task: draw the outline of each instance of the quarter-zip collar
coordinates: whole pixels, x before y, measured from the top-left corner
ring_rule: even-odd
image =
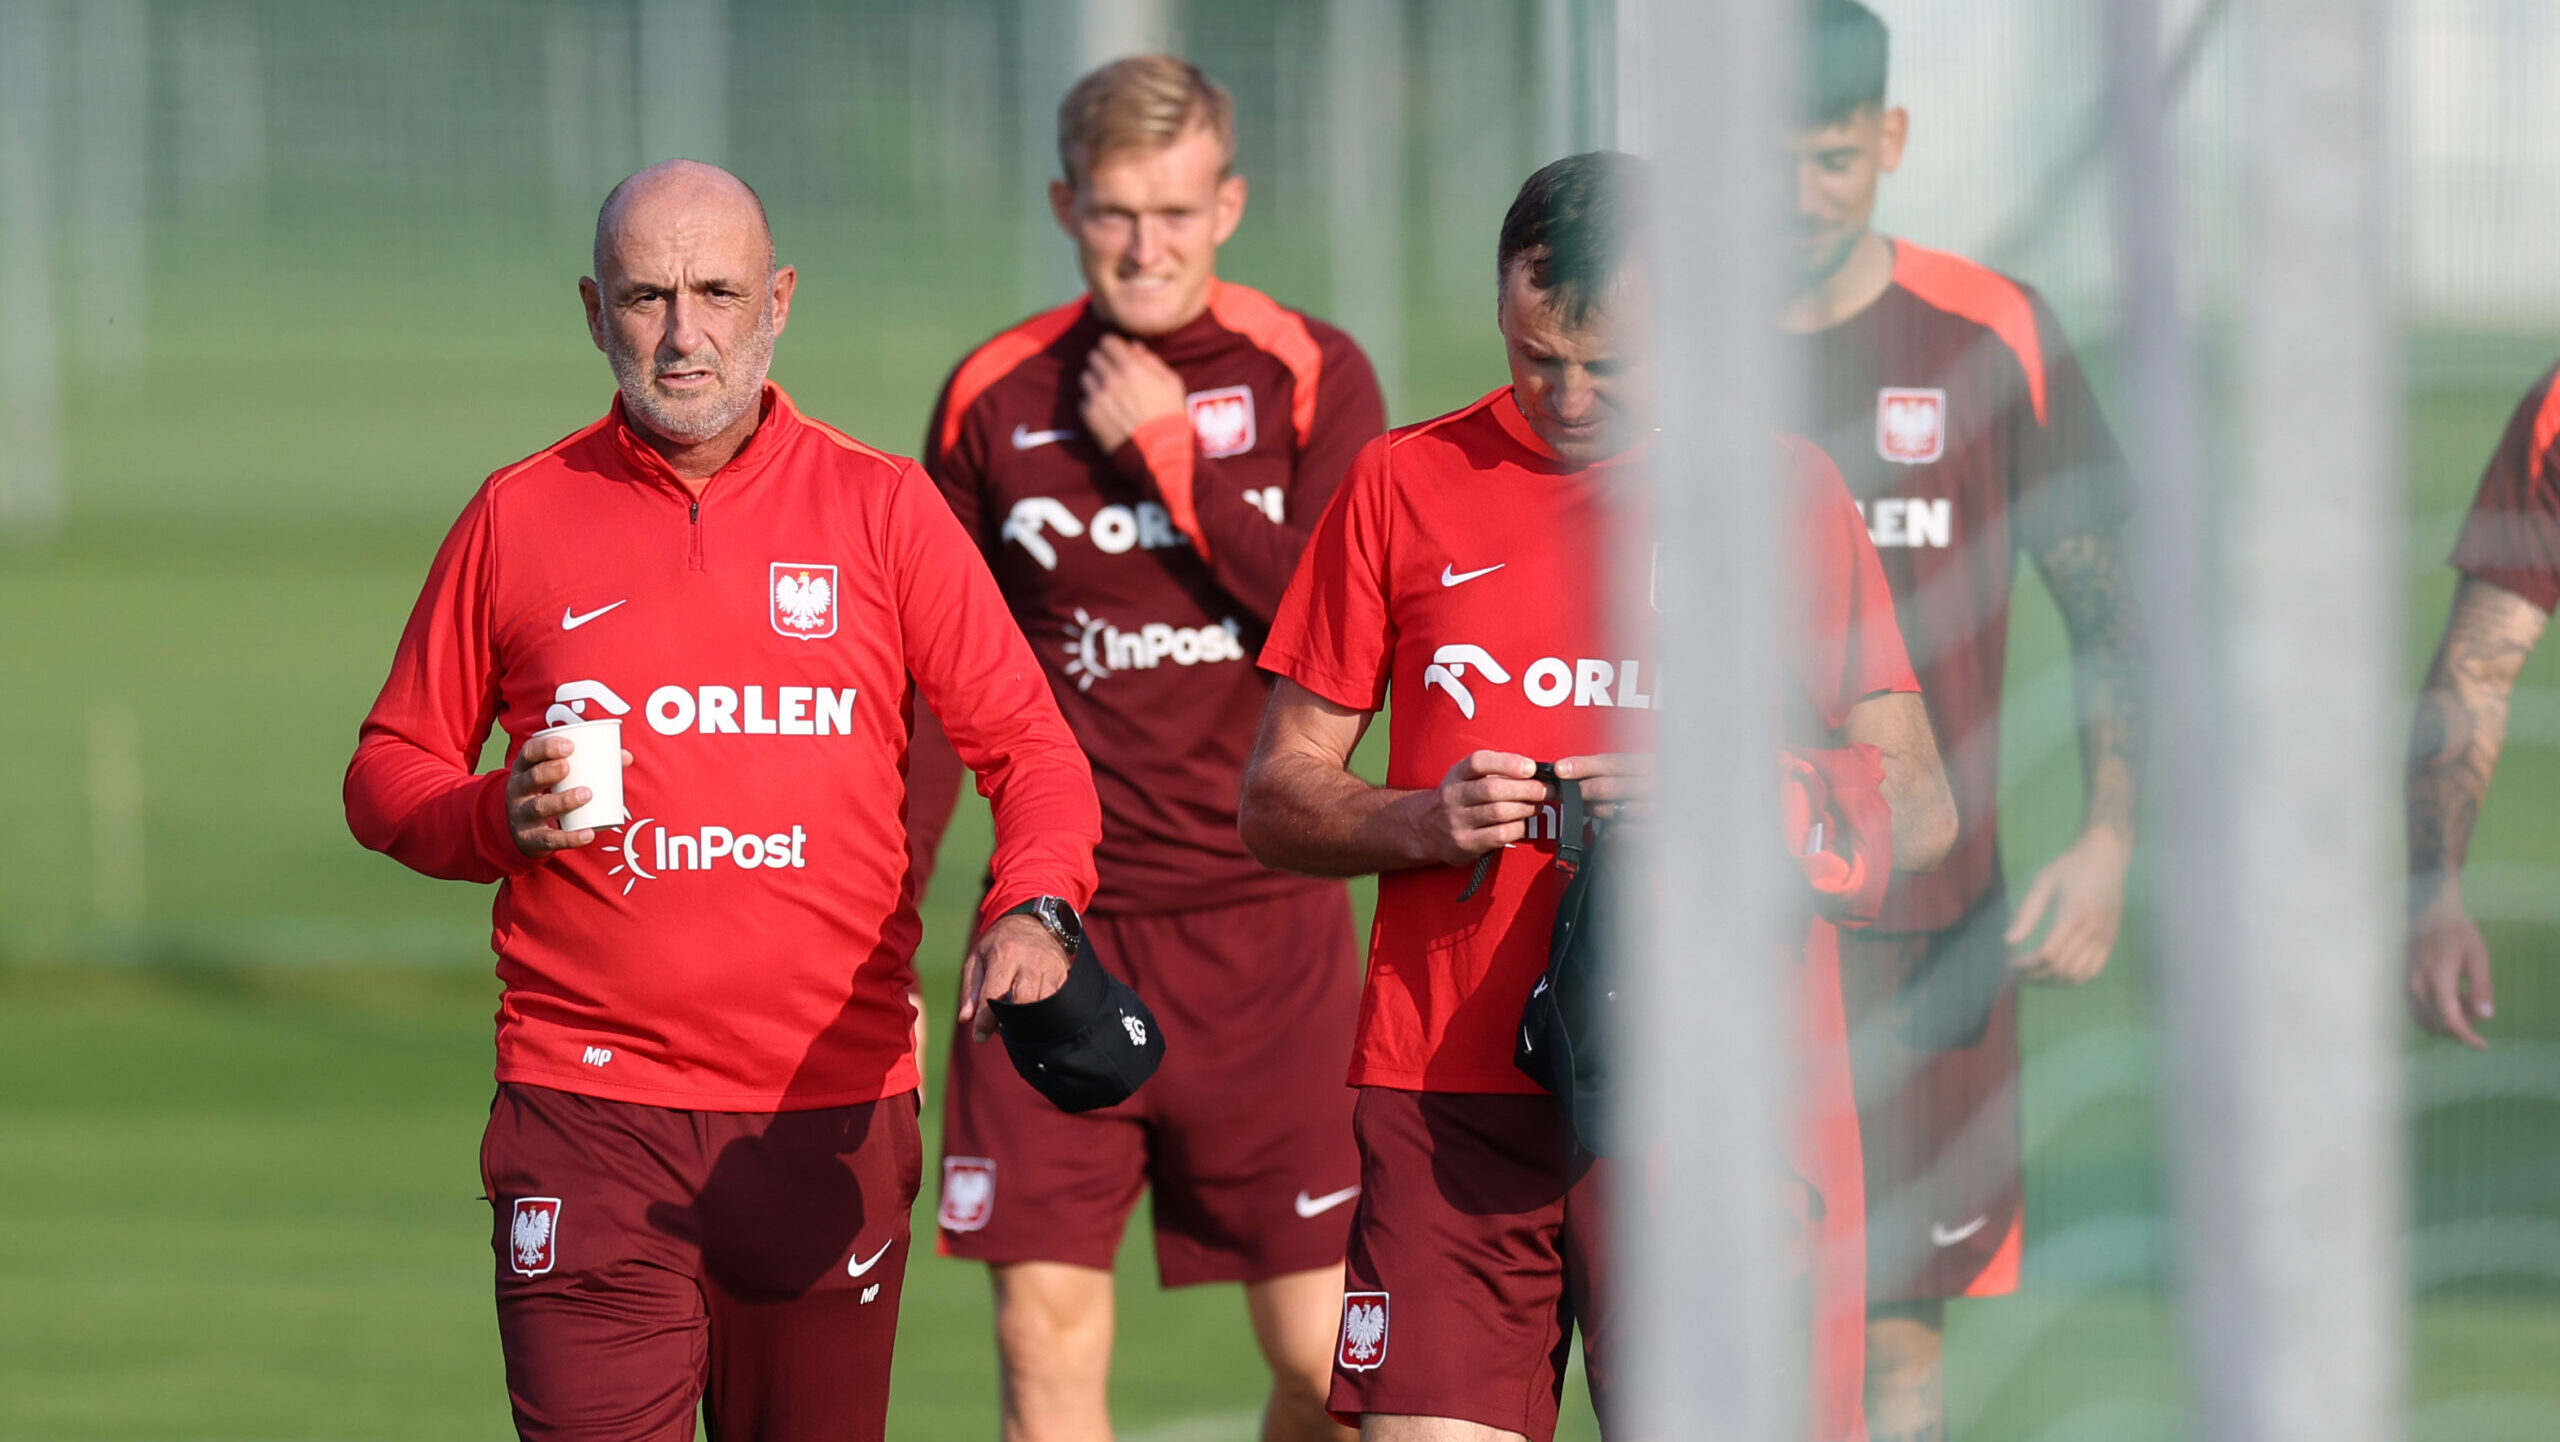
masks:
[[[615,448],[639,479],[664,486],[694,508],[709,500],[715,491],[726,491],[748,482],[784,449],[800,425],[800,417],[784,390],[769,380],[762,389],[759,426],[736,455],[704,481],[699,495],[690,490],[658,451],[633,429],[622,397],[617,390],[611,407],[609,429]]]

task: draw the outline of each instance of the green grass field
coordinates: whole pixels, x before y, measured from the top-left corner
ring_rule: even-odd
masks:
[[[418,879],[346,838],[336,794],[347,750],[441,527],[481,475],[584,421],[604,402],[608,380],[568,310],[565,268],[546,278],[413,241],[357,265],[341,254],[270,260],[237,285],[165,286],[147,388],[83,381],[71,391],[72,523],[57,543],[0,555],[0,1435],[0,1439],[493,1439],[507,1435],[472,1154],[490,1090],[486,892]],[[2417,1435],[2441,1439],[2548,1436],[2560,1399],[2560,1197],[2560,838],[2560,654],[2529,667],[2512,750],[2479,834],[2477,887],[2502,964],[2496,1054],[2412,1046],[2422,1113],[2415,1134]],[[2138,925],[2101,982],[2029,1002],[2030,1245],[2024,1296],[1957,1309],[1951,1328],[1955,1434],[1970,1440],[2178,1436],[2179,1365],[2152,977]],[[808,409],[894,448],[911,445],[943,365],[1011,315],[1011,300],[954,283],[1012,242],[906,260],[913,283],[868,307],[815,267],[777,372]],[[1259,1370],[1232,1290],[1158,1294],[1141,1233],[1128,1252],[1115,1399],[1129,1438],[1247,1437]],[[2409,668],[2414,677],[2451,586],[2438,558],[2476,469],[2545,346],[2439,344],[2414,407]],[[994,1410],[986,1289],[976,1268],[926,1257],[912,1265],[892,1419],[898,1438],[992,1435]],[[2013,644],[2007,829],[2013,866],[2047,855],[2072,823],[2078,795],[2056,618],[2028,582]],[[140,741],[140,915],[101,921],[91,732],[100,717],[130,717]],[[1405,416],[1469,398],[1499,378],[1492,341],[1455,325],[1409,332]],[[937,1009],[945,1008],[983,820],[955,827],[922,960]],[[426,317],[395,338],[371,330],[384,263],[405,278],[391,312]]]

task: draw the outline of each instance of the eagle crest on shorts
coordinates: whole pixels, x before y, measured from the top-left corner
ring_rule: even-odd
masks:
[[[1337,1363],[1346,1371],[1375,1370],[1384,1361],[1389,1325],[1389,1294],[1384,1292],[1346,1292]]]
[[[775,562],[770,568],[770,620],[777,633],[796,639],[820,639],[835,634],[839,593],[837,568],[833,565]]]
[[[520,1198],[515,1201],[509,1232],[510,1261],[514,1271],[523,1276],[539,1276],[552,1270],[556,1260],[555,1243],[561,1201],[556,1198]]]
[[[983,1230],[991,1216],[995,1183],[995,1163],[992,1159],[950,1156],[944,1159],[943,1192],[937,1220],[940,1227],[954,1232]]]

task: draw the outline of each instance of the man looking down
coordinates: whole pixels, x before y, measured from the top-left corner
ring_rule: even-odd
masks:
[[[1610,624],[1606,572],[1619,534],[1646,525],[1638,467],[1655,438],[1642,344],[1641,169],[1631,157],[1596,152],[1555,162],[1527,180],[1504,220],[1497,250],[1498,311],[1512,382],[1456,413],[1392,432],[1363,450],[1307,550],[1260,659],[1279,677],[1247,777],[1242,833],[1266,863],[1314,874],[1382,873],[1351,1078],[1361,1167],[1331,1405],[1375,1440],[1551,1438],[1570,1340],[1579,1327],[1603,1430],[1619,1411],[1620,1313],[1608,1237],[1617,1162],[1562,1147],[1556,1102],[1514,1067],[1514,1031],[1546,961],[1559,892],[1555,798],[1533,772],[1545,760],[1605,809],[1634,799],[1657,681],[1648,643]],[[1797,583],[1787,628],[1789,745],[1877,747],[1897,863],[1926,868],[1945,852],[1955,820],[1874,554],[1833,468],[1806,443],[1772,438],[1760,483],[1783,486]],[[1810,1379],[1809,1436],[1857,1438],[1861,1270],[1851,1206],[1842,1248],[1817,1251],[1817,1291],[1830,1298]],[[1835,972],[1808,954],[1805,1017],[1838,1123],[1850,1107]],[[1808,1180],[1827,1195],[1857,1197],[1854,1126],[1833,1125]],[[1347,769],[1353,748],[1393,696],[1387,785],[1373,786]]]

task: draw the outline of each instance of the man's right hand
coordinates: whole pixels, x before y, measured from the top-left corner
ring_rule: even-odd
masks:
[[[1524,755],[1479,750],[1456,762],[1435,790],[1413,794],[1408,800],[1420,804],[1413,822],[1421,852],[1448,865],[1467,865],[1483,854],[1527,838],[1527,823],[1550,797],[1547,784],[1535,779],[1535,760]]]
[[[2488,1046],[2473,1025],[2494,1017],[2490,961],[2479,927],[2468,915],[2458,885],[2448,882],[2413,920],[2407,971],[2408,1002],[2414,1019],[2422,1029],[2454,1039],[2476,1050]]]
[[[567,759],[575,744],[566,736],[538,736],[524,744],[510,770],[506,790],[508,819],[517,846],[524,855],[535,858],[593,843],[598,833],[593,828],[565,832],[553,825],[553,820],[592,800],[591,788],[581,787],[555,794],[549,790],[568,776]],[[633,760],[627,748],[621,755],[626,768]]]

